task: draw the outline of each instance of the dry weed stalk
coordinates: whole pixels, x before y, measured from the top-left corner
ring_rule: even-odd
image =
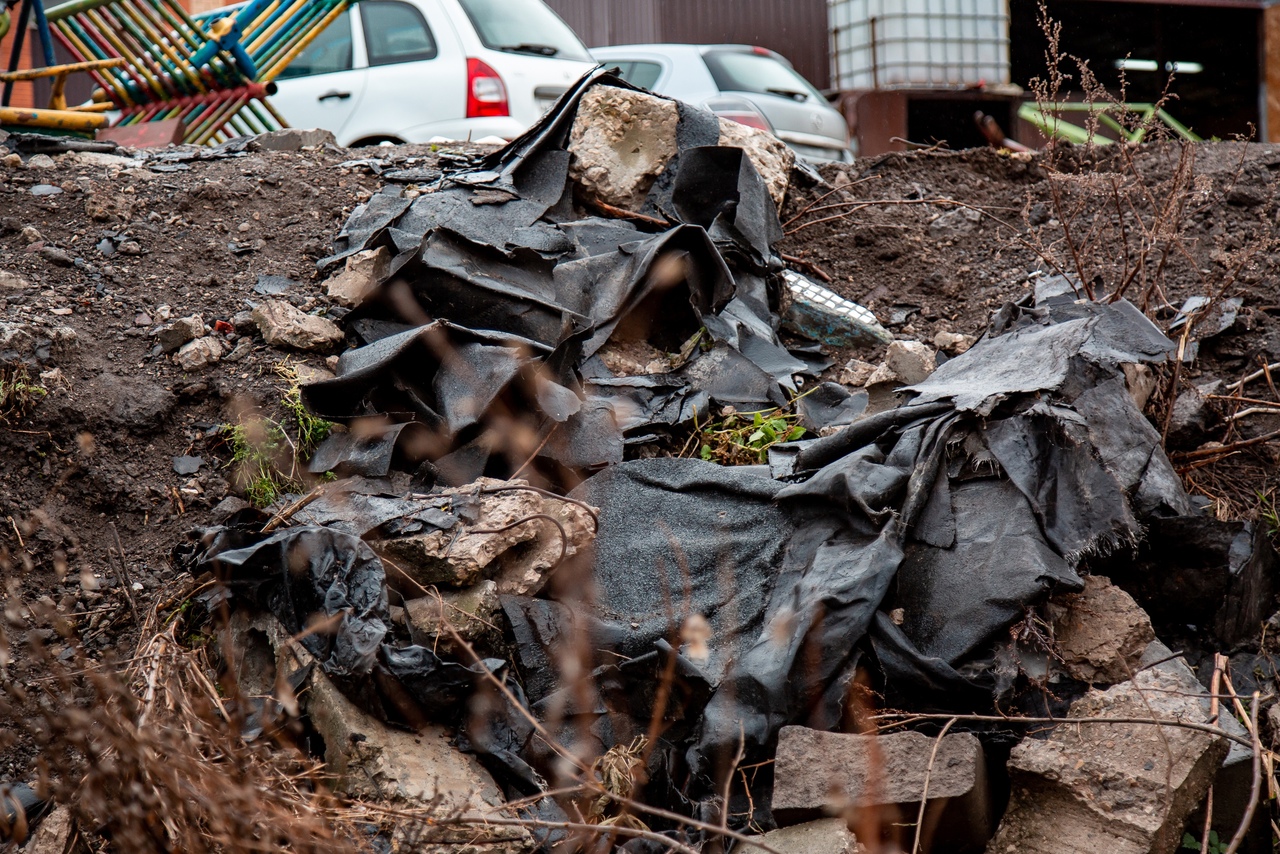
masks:
[[[79,827],[96,841],[100,850],[139,852],[227,852],[282,851],[324,854],[365,849],[368,836],[356,824],[363,812],[330,796],[319,765],[293,746],[286,731],[268,725],[264,737],[246,741],[245,722],[253,703],[233,690],[226,697],[207,674],[211,672],[202,647],[190,648],[179,634],[180,619],[160,628],[152,610],[139,648],[125,668],[90,661],[69,624],[55,613],[42,615],[61,636],[64,662],[34,636],[27,641],[32,653],[54,676],[34,687],[6,684],[0,704],[14,707],[34,691],[37,716],[27,724],[40,750],[40,789],[55,801],[69,806]]]

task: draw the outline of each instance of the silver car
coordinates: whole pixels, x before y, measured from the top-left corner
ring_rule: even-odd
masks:
[[[779,54],[766,48],[738,45],[637,44],[592,48],[592,56],[607,67],[619,67],[623,80],[652,92],[707,107],[723,117],[772,132],[808,161],[852,162],[847,123],[841,114]]]

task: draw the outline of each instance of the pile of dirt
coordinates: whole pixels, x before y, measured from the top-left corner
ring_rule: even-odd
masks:
[[[247,495],[226,430],[253,411],[283,422],[290,416],[284,400],[297,377],[326,376],[336,351],[299,351],[267,345],[246,313],[267,300],[282,300],[307,313],[339,318],[343,310],[326,296],[316,266],[353,210],[384,186],[387,165],[431,172],[444,152],[406,146],[354,152],[328,147],[292,152],[255,151],[222,158],[142,162],[110,155],[72,153],[0,164],[0,361],[26,370],[0,376],[0,505],[0,558],[10,642],[5,678],[32,685],[47,675],[30,645],[45,643],[55,659],[67,651],[61,638],[38,625],[30,608],[41,601],[62,611],[93,655],[130,656],[138,635],[125,585],[140,608],[151,607],[176,581],[169,554],[192,528],[220,521]],[[1158,377],[1147,413],[1162,431],[1178,394],[1220,380],[1220,389],[1280,357],[1276,184],[1280,147],[1218,142],[1189,150],[1167,143],[1129,153],[1069,151],[1035,156],[985,150],[896,154],[821,169],[826,185],[793,189],[782,216],[788,235],[781,246],[800,270],[870,308],[900,339],[930,343],[942,332],[981,335],[994,309],[1032,293],[1038,281],[1063,272],[1104,296],[1120,288],[1168,330],[1188,297],[1244,300],[1229,323],[1199,343],[1197,360]],[[1182,473],[1192,491],[1217,502],[1220,516],[1259,514],[1276,484],[1275,455],[1260,442],[1208,468],[1187,457]],[[1185,453],[1214,441],[1223,446],[1280,429],[1280,417],[1265,413],[1230,419],[1243,405],[1211,398],[1201,426],[1183,438]],[[219,361],[185,371],[160,341],[169,323],[196,315],[223,355]],[[31,741],[0,742],[0,780],[30,779],[37,757]],[[831,377],[853,356],[878,362],[884,350],[838,352]],[[1272,399],[1268,377],[1244,388],[1243,396]],[[2,404],[22,387],[30,402]]]

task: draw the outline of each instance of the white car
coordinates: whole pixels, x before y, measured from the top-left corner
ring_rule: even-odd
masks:
[[[633,85],[693,104],[705,106],[721,116],[774,133],[808,161],[852,162],[848,126],[843,116],[778,53],[762,47],[741,45],[638,44],[592,48],[592,55],[607,67],[618,67],[622,78]]]
[[[541,0],[360,0],[327,27],[276,79],[278,91],[269,100],[291,126],[328,128],[342,146],[428,141],[438,137],[475,141],[487,137],[512,138],[530,127],[571,84],[596,65],[580,40]]]

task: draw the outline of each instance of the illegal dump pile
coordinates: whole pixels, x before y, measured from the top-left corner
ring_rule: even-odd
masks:
[[[140,702],[112,698],[132,722],[182,707],[173,685],[199,685],[198,667],[161,662],[202,634],[224,680],[192,717],[228,724],[202,740],[211,769],[270,788],[256,743],[291,756],[290,786],[351,847],[634,850],[906,851],[1171,851],[1200,826],[1268,846],[1257,701],[1215,666],[1211,692],[1156,635],[1150,617],[1195,585],[1202,643],[1224,649],[1249,640],[1274,610],[1275,559],[1265,534],[1206,516],[1187,493],[1143,407],[1178,346],[1131,303],[1082,301],[1068,276],[1046,276],[939,366],[921,345],[890,344],[893,395],[819,381],[831,362],[795,334],[835,322],[809,284],[784,275],[779,209],[790,186],[817,180],[777,142],[597,73],[584,78],[540,124],[505,148],[423,178],[423,192],[389,185],[351,213],[322,269],[342,327],[265,298],[250,317],[268,344],[306,350],[351,341],[331,376],[301,385],[298,415],[336,424],[313,448],[309,485],[260,509],[244,506],[175,550],[175,562],[193,577],[162,620],[159,608],[144,621]],[[86,800],[76,807],[79,823],[122,844],[171,848],[182,835],[161,796],[140,816]],[[712,421],[762,411],[783,425],[748,441],[755,464],[727,466],[683,454]],[[232,850],[239,832],[306,850],[328,850],[324,833],[301,819],[299,833],[246,816],[203,832]],[[147,770],[111,777],[133,750],[117,744],[100,752],[99,783],[125,801],[144,789]],[[888,333],[836,302],[851,340],[884,341]],[[177,354],[222,345],[194,321]],[[287,797],[262,812],[286,825]],[[325,782],[302,757],[323,756]]]

